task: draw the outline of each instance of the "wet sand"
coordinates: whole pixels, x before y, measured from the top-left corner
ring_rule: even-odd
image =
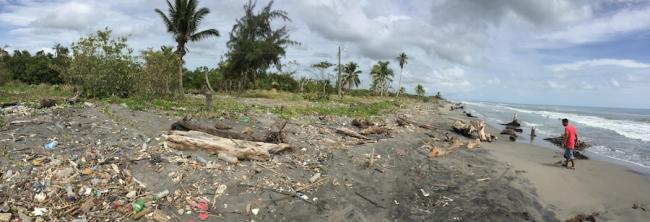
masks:
[[[576,160],[576,170],[567,169],[556,163],[562,159],[561,149],[554,150],[530,144],[504,142],[487,143],[481,144],[496,160],[510,164],[513,170],[519,174],[523,180],[514,186],[521,186],[521,190],[529,190],[531,195],[535,195],[543,207],[555,213],[557,218],[563,220],[570,218],[578,214],[590,214],[596,211],[600,214],[599,218],[608,221],[650,221],[650,181],[647,177],[622,166],[599,160]],[[637,204],[649,211],[644,211],[640,209],[633,209],[633,204]]]

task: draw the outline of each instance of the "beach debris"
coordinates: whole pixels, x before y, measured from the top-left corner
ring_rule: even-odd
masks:
[[[406,126],[411,125],[411,124],[424,129],[433,129],[434,127],[430,125],[426,124],[422,124],[414,121],[409,120],[405,115],[399,115],[398,117],[397,115],[396,121],[398,124],[398,126]]]
[[[461,103],[455,103],[457,104],[452,104],[450,107],[450,111],[459,110],[457,109],[464,110],[464,105]]]
[[[513,116],[513,120],[510,123],[500,124],[505,126],[505,127],[504,131],[503,129],[500,134],[505,135],[509,135],[509,140],[515,142],[518,137],[517,133],[522,133],[523,129],[520,128],[521,124],[520,125],[518,118],[517,120],[517,116],[516,112]]]
[[[249,135],[244,134],[240,133],[217,129],[204,126],[190,122],[190,119],[187,117],[185,117],[181,120],[176,122],[171,125],[171,129],[175,131],[196,131],[208,134],[219,137],[232,139],[243,140],[258,142],[264,142],[263,139],[256,138]]]
[[[179,150],[201,150],[212,153],[223,153],[241,160],[253,160],[266,161],[270,159],[270,154],[279,152],[291,148],[289,144],[276,144],[260,142],[256,142],[234,139],[228,139],[197,131],[180,131],[174,130],[169,132],[169,134],[165,135],[166,139],[165,143],[167,147]]]
[[[429,197],[430,195],[431,194],[425,191],[425,190],[421,188],[420,191],[424,197]]]
[[[346,128],[337,128],[336,131],[336,133],[342,134],[348,136],[360,139],[368,140],[371,139],[354,131],[350,129]]]
[[[40,104],[39,109],[48,108],[55,106],[57,104],[56,100],[52,99],[42,99],[40,102]]]
[[[45,150],[51,151],[51,150],[55,149],[59,142],[55,140],[53,141],[52,141],[44,145]]]
[[[562,136],[556,137],[545,138],[544,140],[548,141],[553,144],[561,148],[564,141],[564,135],[560,135]],[[592,146],[591,145],[581,140],[577,140],[575,144],[575,149],[579,151],[583,151],[588,148]]]
[[[10,222],[12,215],[11,213],[0,213],[0,222]]]
[[[217,122],[216,124],[215,122],[214,128],[217,129],[224,130],[228,130],[232,129],[232,127],[219,122]]]
[[[596,217],[600,216],[598,212],[594,212],[594,213],[587,215],[583,214],[579,214],[569,219],[565,220],[565,222],[586,222],[584,221],[592,222],[597,222]]]
[[[485,128],[486,124],[483,120],[471,120],[468,122],[461,120],[457,120],[453,123],[452,127],[454,131],[462,135],[472,138],[474,135],[476,133],[481,142],[491,142],[496,140],[497,138],[496,136],[485,132]]]
[[[366,136],[372,134],[388,134],[390,133],[390,129],[385,127],[373,126],[365,128],[361,132],[361,134]]]
[[[310,183],[313,183],[317,181],[321,176],[321,174],[319,173],[317,173],[313,175],[309,180]]]
[[[366,119],[353,119],[351,123],[352,123],[352,125],[360,129],[364,129],[368,128],[372,126],[375,126],[375,124]]]
[[[386,209],[385,207],[370,199],[360,193],[356,191],[355,190],[355,194],[377,207],[380,208]],[[400,204],[396,201],[395,199],[395,203],[398,204]]]

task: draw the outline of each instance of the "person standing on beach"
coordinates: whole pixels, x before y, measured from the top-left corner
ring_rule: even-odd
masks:
[[[563,165],[570,169],[575,169],[575,165],[573,151],[575,149],[575,145],[577,140],[577,136],[576,129],[573,125],[569,124],[569,123],[568,119],[564,118],[566,119],[562,119],[562,125],[565,127],[564,140],[561,146],[565,148],[564,156],[566,160],[564,164]],[[569,162],[571,162],[571,166],[568,165]]]

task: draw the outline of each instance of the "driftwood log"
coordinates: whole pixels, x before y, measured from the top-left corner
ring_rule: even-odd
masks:
[[[425,143],[422,147],[422,148],[429,149],[429,156],[434,157],[441,157],[454,151],[461,148],[474,149],[480,147],[480,140],[471,141],[467,142],[463,142],[457,138],[453,138],[450,142],[449,146],[445,148],[440,148],[430,143]]]
[[[232,139],[245,140],[257,142],[264,142],[265,140],[253,137],[250,133],[239,133],[222,130],[208,127],[197,124],[192,123],[186,118],[183,119],[172,124],[171,128],[172,130],[189,131],[198,131],[220,137]]]
[[[496,140],[497,138],[496,136],[486,133],[485,130],[486,123],[481,120],[472,120],[467,123],[462,120],[457,120],[453,123],[452,127],[454,131],[462,135],[469,137],[474,137],[475,133],[481,141],[490,142]]]
[[[369,138],[356,132],[353,130],[346,128],[337,128],[336,131],[337,133],[345,135],[356,138],[360,139],[369,140]]]
[[[16,102],[7,102],[9,103],[4,103],[0,104],[0,108],[4,108],[13,106],[17,106],[19,104]]]
[[[290,148],[289,144],[276,144],[260,142],[254,142],[242,140],[225,138],[216,136],[202,132],[196,131],[183,131],[171,130],[167,136],[165,142],[168,147],[179,150],[200,150],[212,153],[217,153],[221,159],[222,155],[225,159],[234,157],[240,160],[251,160],[266,161],[270,159],[270,154],[276,153]]]

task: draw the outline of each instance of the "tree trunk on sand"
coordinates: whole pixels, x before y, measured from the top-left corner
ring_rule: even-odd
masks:
[[[400,92],[402,87],[402,78],[403,68],[401,68],[400,71],[399,82],[398,91],[396,95],[396,97],[399,97],[400,96]]]
[[[181,150],[201,150],[212,153],[218,153],[220,156],[225,155],[231,157],[235,157],[240,160],[249,160],[268,161],[270,158],[270,154],[279,152],[290,148],[289,144],[275,144],[259,142],[253,142],[241,140],[223,138],[196,131],[171,131],[169,135],[166,135],[166,145],[171,148]]]
[[[181,96],[185,95],[184,94],[183,81],[183,55],[181,54],[179,54],[179,88]]]
[[[206,71],[205,76],[205,78],[206,84],[210,91],[213,92],[214,92],[213,88],[212,88],[208,78],[208,74]]]

